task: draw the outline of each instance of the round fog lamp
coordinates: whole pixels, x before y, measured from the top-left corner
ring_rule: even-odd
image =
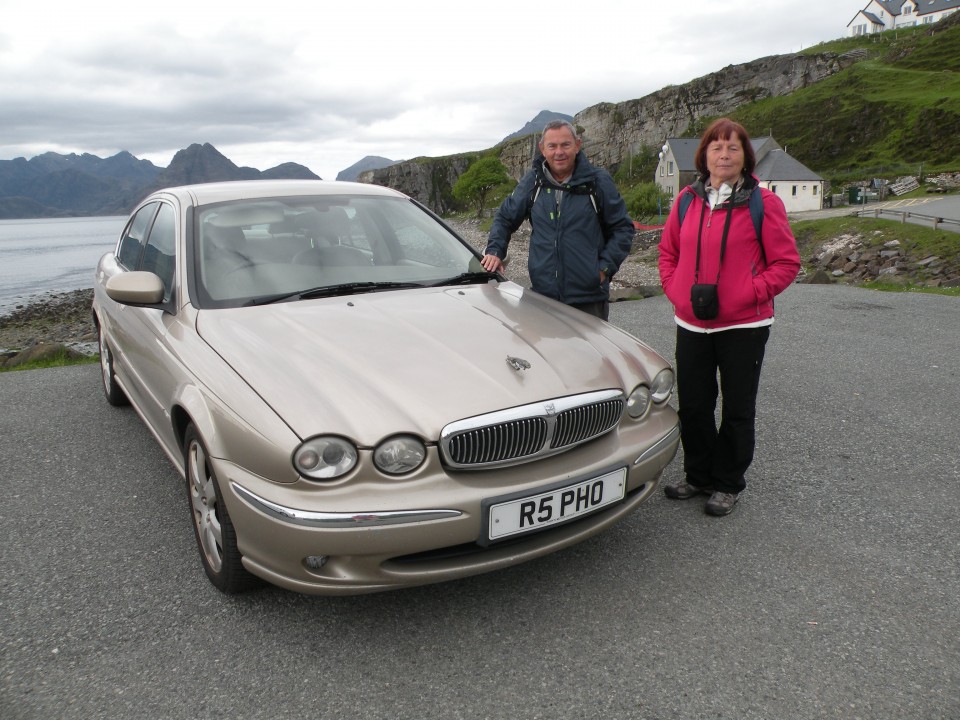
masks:
[[[308,556],[304,559],[304,563],[310,570],[320,570],[327,562],[330,557],[323,555],[316,555],[314,556]]]

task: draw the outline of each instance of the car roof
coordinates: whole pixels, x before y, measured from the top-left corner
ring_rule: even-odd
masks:
[[[336,195],[373,196],[407,198],[404,194],[386,187],[371,184],[339,181],[307,180],[249,180],[205,183],[165,188],[157,191],[150,196],[172,194],[186,204],[195,206],[251,198],[265,198],[316,195]]]

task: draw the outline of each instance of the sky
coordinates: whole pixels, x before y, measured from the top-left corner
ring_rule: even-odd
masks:
[[[285,162],[298,162],[328,180],[369,154],[396,160],[447,155],[490,148],[545,110],[573,115],[593,105],[639,99],[668,85],[679,85],[727,66],[771,55],[792,53],[847,34],[847,25],[869,0],[693,0],[671,3],[643,0],[548,1],[486,0],[482,3],[428,0],[273,0],[265,1],[170,0],[154,3],[106,0],[0,0],[0,161],[46,153],[88,153],[106,158],[124,150],[166,168],[177,151],[195,143],[210,143],[236,164],[265,170]]]

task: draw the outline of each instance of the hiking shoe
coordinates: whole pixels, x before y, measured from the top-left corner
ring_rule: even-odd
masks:
[[[705,512],[715,516],[724,516],[730,514],[733,510],[739,498],[739,493],[734,493],[714,492],[705,505]]]
[[[703,494],[710,494],[713,492],[712,488],[696,486],[691,484],[685,479],[676,484],[664,486],[664,492],[665,496],[671,499],[688,499]]]

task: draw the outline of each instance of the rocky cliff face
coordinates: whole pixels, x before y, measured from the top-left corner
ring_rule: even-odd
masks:
[[[642,147],[657,148],[669,137],[683,137],[688,129],[702,117],[723,115],[731,112],[741,105],[761,99],[787,95],[817,82],[847,67],[856,61],[854,57],[830,53],[815,55],[787,55],[771,56],[740,65],[730,66],[680,86],[670,86],[638,100],[632,100],[617,104],[600,104],[577,113],[576,123],[583,128],[584,150],[594,163],[613,172],[630,154],[639,152]]]
[[[786,95],[823,79],[853,64],[858,57],[826,53],[815,55],[787,55],[773,56],[726,68],[679,86],[671,86],[639,99],[615,104],[603,103],[583,110],[574,117],[574,123],[583,129],[584,150],[593,163],[614,172],[621,163],[644,148],[657,148],[669,137],[682,137],[700,118],[728,113],[745,103],[765,98]],[[454,206],[448,191],[476,154],[449,158],[422,158],[362,174],[359,181],[388,185],[416,198],[438,212],[445,212]],[[535,147],[535,135],[503,143],[496,148],[501,160],[515,179],[519,179],[529,168]]]
[[[359,174],[357,181],[378,184],[396,189],[419,201],[439,214],[447,213],[457,205],[452,196],[452,188],[458,178],[468,167],[477,154],[465,154],[440,158],[420,158],[395,164],[386,168],[367,171]]]

